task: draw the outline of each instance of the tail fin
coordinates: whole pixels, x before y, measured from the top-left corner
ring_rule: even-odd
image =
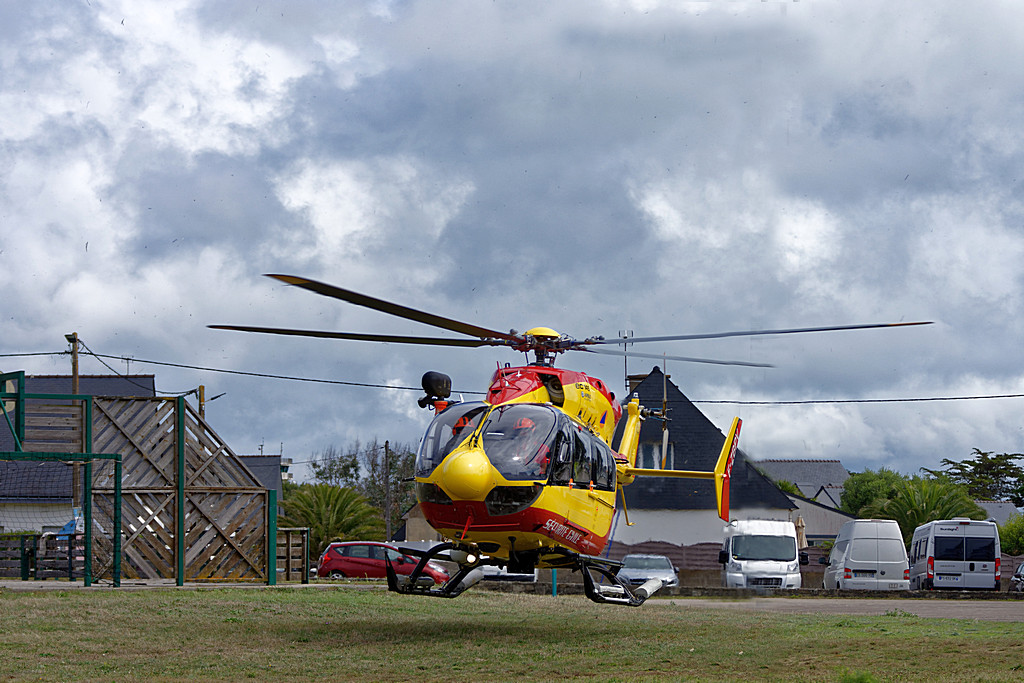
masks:
[[[714,470],[716,495],[719,517],[725,521],[729,522],[729,499],[731,471],[736,453],[742,421],[738,416],[734,419]]]

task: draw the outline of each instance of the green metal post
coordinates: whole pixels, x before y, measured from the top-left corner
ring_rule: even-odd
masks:
[[[277,578],[277,489],[267,489],[267,568],[268,572],[267,579],[267,584],[271,586],[276,585]]]
[[[86,588],[92,585],[92,559],[93,555],[92,536],[93,523],[92,490],[93,485],[92,470],[92,459],[85,461],[82,499],[84,518],[84,556],[83,583]],[[84,416],[83,435],[83,450],[87,453],[93,453],[93,435],[92,431],[93,423],[92,416],[93,398],[89,396],[82,399]]]
[[[557,597],[557,569],[552,567],[551,572],[551,576],[552,584],[551,593],[552,597]]]
[[[179,395],[176,399],[176,425],[175,429],[177,458],[176,487],[176,531],[175,535],[176,555],[176,585],[184,586],[185,562],[185,442],[185,398]]]
[[[84,514],[84,555],[83,582],[85,587],[90,587],[92,583],[92,525],[93,521],[92,514],[92,460],[86,460],[84,467],[84,480],[82,484],[82,502]]]
[[[113,563],[112,567],[114,587],[121,587],[121,559],[122,545],[121,541],[122,529],[122,462],[121,457],[119,453],[114,463],[115,475],[115,485],[113,519]]]

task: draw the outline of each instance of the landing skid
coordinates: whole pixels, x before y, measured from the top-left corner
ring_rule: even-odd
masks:
[[[652,579],[640,586],[635,587],[625,582],[616,575],[622,563],[612,560],[562,551],[543,557],[543,566],[581,571],[586,596],[594,602],[638,607],[665,584],[659,579]],[[458,563],[459,570],[438,588],[423,574],[423,570],[431,560],[438,559],[453,561],[451,551],[459,549],[454,543],[442,543],[426,551],[406,548],[400,549],[403,553],[419,556],[420,560],[408,576],[397,574],[389,560],[386,564],[389,591],[405,594],[425,595],[430,597],[455,598],[484,578],[481,566],[487,565],[501,566],[501,562],[486,557],[472,564]]]
[[[590,600],[600,603],[617,604],[634,607],[642,605],[649,597],[664,586],[664,582],[660,579],[651,579],[639,586],[634,587],[619,578],[609,565],[607,560],[579,556],[579,566],[583,577],[585,594]],[[602,583],[594,580],[593,571],[610,582]]]
[[[459,564],[459,571],[439,587],[435,587],[432,580],[423,581],[423,570],[429,561],[442,557],[451,562],[450,551],[457,547],[452,543],[442,543],[426,551],[405,548],[401,549],[403,553],[419,556],[420,560],[409,575],[399,575],[394,569],[390,560],[386,561],[386,568],[389,591],[405,594],[412,594],[446,598],[454,598],[462,594],[465,590],[479,582],[484,576],[480,569],[481,561],[474,564]]]

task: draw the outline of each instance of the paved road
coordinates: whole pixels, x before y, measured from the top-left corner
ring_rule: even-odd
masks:
[[[719,610],[724,609],[773,612],[790,614],[883,615],[887,613],[907,613],[927,618],[970,619],[1016,622],[1024,622],[1024,601],[931,599],[891,599],[755,597],[741,600],[693,598],[648,601],[645,606],[651,606],[668,603]]]

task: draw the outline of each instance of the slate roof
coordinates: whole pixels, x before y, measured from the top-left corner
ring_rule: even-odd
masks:
[[[0,502],[9,502],[13,500],[33,502],[70,502],[72,498],[72,467],[58,462],[0,461]],[[81,375],[79,379],[79,395],[155,397],[155,380],[153,375],[133,375],[119,376]],[[25,392],[29,394],[70,394],[72,389],[72,376],[25,376]],[[15,442],[5,421],[0,414],[0,451],[15,451]]]
[[[839,508],[844,487],[836,485],[821,486],[815,494],[811,498],[817,502],[828,505],[834,508]]]
[[[1009,501],[996,501],[976,500],[975,502],[986,511],[987,519],[992,520],[1001,525],[1006,523],[1012,515],[1019,514],[1017,508]]]
[[[670,442],[674,444],[674,469],[712,471],[725,441],[725,436],[670,380],[666,382]],[[639,477],[624,489],[628,509],[708,510],[717,508],[713,482],[704,480],[651,477]],[[786,495],[752,466],[741,447],[733,465],[730,489],[730,505],[735,509],[754,507],[791,510],[796,508]],[[664,373],[656,366],[651,372],[630,394],[639,396],[641,405],[654,409],[661,409]],[[641,427],[640,442],[661,444],[661,421],[648,418]],[[618,426],[613,443],[617,443],[624,425],[624,418]]]
[[[55,503],[70,503],[72,499],[72,467],[60,462],[0,461],[0,503],[8,502]]]
[[[238,457],[241,461],[253,474],[263,487],[277,490],[279,506],[282,499],[282,482],[281,455],[239,455]]]
[[[815,497],[823,486],[841,486],[850,475],[838,460],[811,459],[767,459],[754,462],[754,466],[774,481],[789,481],[796,485],[805,497]]]

